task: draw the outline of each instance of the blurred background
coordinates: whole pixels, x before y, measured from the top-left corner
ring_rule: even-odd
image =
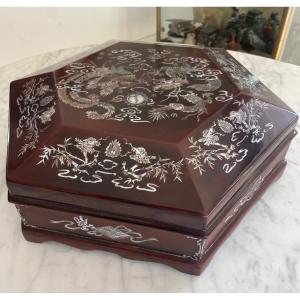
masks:
[[[300,65],[300,7],[295,8],[279,7],[216,7],[165,7],[161,8],[147,7],[128,8],[123,7],[105,8],[98,7],[96,8],[0,8],[0,29],[1,47],[0,66],[8,64],[26,57],[59,49],[101,43],[113,39],[119,39],[151,42],[156,41],[191,44],[202,47],[213,46],[260,55],[286,62]]]

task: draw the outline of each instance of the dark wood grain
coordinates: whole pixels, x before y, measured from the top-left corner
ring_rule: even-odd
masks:
[[[284,170],[287,149],[296,133],[295,128],[299,116],[225,50],[124,42],[118,42],[74,61],[70,61],[12,82],[10,88],[10,114],[7,172],[8,200],[16,205],[21,215],[24,235],[28,240],[39,242],[53,240],[86,249],[103,249],[131,258],[161,262],[187,273],[199,275],[215,251],[261,194]]]

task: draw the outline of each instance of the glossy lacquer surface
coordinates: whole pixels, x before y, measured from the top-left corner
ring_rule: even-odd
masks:
[[[15,195],[30,197],[60,203],[94,209],[95,214],[100,213],[152,223],[160,222],[161,226],[174,226],[179,229],[203,229],[231,198],[234,193],[252,176],[255,170],[292,131],[297,119],[296,114],[225,51],[217,49],[202,50],[195,48],[119,42],[54,71],[15,81],[11,84],[10,103],[10,134],[7,177],[10,192]]]

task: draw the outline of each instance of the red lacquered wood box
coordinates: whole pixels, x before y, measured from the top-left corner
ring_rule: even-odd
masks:
[[[7,169],[8,200],[15,204],[21,215],[23,234],[27,240],[37,242],[53,240],[85,249],[104,249],[130,258],[164,263],[189,274],[200,274],[214,253],[249,208],[282,172],[286,164],[285,157],[289,144],[295,134],[297,115],[253,75],[224,50],[124,42],[118,42],[94,50],[25,78],[12,82],[10,92],[10,123]]]

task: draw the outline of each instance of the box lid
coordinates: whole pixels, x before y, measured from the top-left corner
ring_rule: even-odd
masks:
[[[224,50],[125,42],[118,42],[59,67],[54,67],[26,78],[12,82],[10,92],[10,125],[7,170],[7,180],[9,192],[14,195],[34,198],[41,205],[55,205],[62,203],[91,210],[95,214],[108,215],[178,230],[202,230],[208,226],[262,162],[292,130],[297,119],[296,114],[253,75]]]

